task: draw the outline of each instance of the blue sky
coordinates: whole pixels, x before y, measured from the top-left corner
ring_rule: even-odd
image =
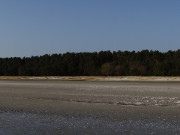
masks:
[[[0,57],[19,57],[58,53],[73,52],[91,52],[105,50],[115,51],[120,50],[139,51],[145,49],[164,51],[172,50],[176,50],[180,48],[180,0],[0,0]]]

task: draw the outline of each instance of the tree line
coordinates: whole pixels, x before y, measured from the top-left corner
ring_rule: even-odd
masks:
[[[92,76],[98,76],[102,75],[107,76],[180,76],[180,50],[173,51],[163,52],[148,50],[143,50],[138,52],[132,51],[113,51],[115,52],[107,51],[94,52],[70,53],[69,52],[62,54],[57,54],[38,56],[27,57],[21,58],[17,57],[5,58],[0,58],[0,75],[3,76]]]

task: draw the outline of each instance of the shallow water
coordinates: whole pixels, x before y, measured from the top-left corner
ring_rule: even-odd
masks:
[[[133,120],[129,119],[123,120],[116,120],[90,117],[73,117],[75,116],[67,117],[62,115],[48,114],[40,114],[24,113],[4,112],[0,114],[0,134],[5,135],[41,135],[41,134],[46,135],[55,135],[53,134],[60,135],[75,134],[82,135],[86,134],[99,135],[103,134],[104,135],[121,135],[131,134],[134,135],[154,135],[158,134],[169,135],[171,134],[176,135],[180,134],[180,122],[171,119],[171,116],[168,116],[169,119],[152,121],[151,120],[145,121],[140,119],[138,120]]]

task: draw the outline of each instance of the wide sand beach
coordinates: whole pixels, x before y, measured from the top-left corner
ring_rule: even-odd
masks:
[[[0,79],[0,134],[143,134],[180,134],[180,79],[177,77],[132,77],[57,77],[5,77]]]

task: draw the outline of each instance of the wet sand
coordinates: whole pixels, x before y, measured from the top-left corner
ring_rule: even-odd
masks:
[[[166,134],[180,134],[180,82],[168,81],[111,81],[71,81],[49,80],[5,80],[0,81],[0,120],[2,124],[0,126],[0,133],[3,134],[81,134],[159,134],[161,133]],[[18,120],[20,124],[18,130],[14,130],[14,125]],[[31,129],[33,127],[37,130]],[[31,120],[32,118],[32,122],[28,122]],[[84,126],[83,130],[81,127]]]

